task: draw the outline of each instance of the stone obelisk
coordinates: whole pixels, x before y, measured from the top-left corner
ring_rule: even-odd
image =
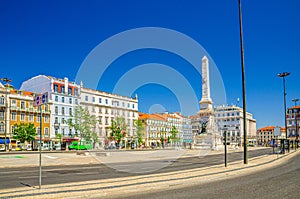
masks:
[[[197,134],[196,136],[195,145],[196,148],[205,148],[216,149],[218,145],[219,145],[221,141],[221,137],[218,133],[215,123],[214,115],[214,111],[212,106],[213,102],[210,96],[210,84],[209,65],[209,61],[208,59],[205,55],[202,59],[202,97],[199,103],[200,103],[200,110],[198,113],[199,118],[201,125],[198,136]]]
[[[199,113],[200,117],[202,114],[203,116],[207,114],[213,114],[212,104],[213,104],[212,100],[210,96],[210,83],[208,59],[205,55],[202,59],[202,97],[200,101],[200,109]]]

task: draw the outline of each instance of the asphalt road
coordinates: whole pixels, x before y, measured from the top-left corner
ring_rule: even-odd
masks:
[[[215,181],[210,183],[198,184],[194,184],[193,186],[183,187],[175,187],[159,192],[152,193],[146,192],[132,196],[128,196],[127,198],[134,199],[141,199],[139,198],[148,199],[153,198],[157,199],[164,198],[162,199],[185,198],[231,198],[281,198],[285,198],[294,199],[299,198],[300,194],[299,186],[300,184],[300,154],[292,158],[283,164],[274,167],[268,170],[262,170],[250,175],[240,176],[225,180]]]
[[[118,178],[116,177],[136,176],[140,174],[121,172],[112,168],[108,167],[104,164],[99,163],[99,164],[71,165],[44,166],[42,176],[42,184],[45,185],[76,182],[93,180]],[[17,168],[1,168],[0,173],[0,191],[9,188],[16,188],[25,186],[34,187],[38,187],[38,181],[39,167],[19,167]],[[224,154],[216,154],[210,155],[201,158],[197,157],[181,157],[168,166],[154,172],[148,174],[159,173],[165,173],[173,171],[179,171],[216,165],[224,163]],[[262,156],[263,155],[272,153],[272,149],[267,148],[265,149],[249,151],[249,158]],[[229,162],[243,160],[243,152],[235,152],[229,154],[228,159]],[[130,162],[120,164],[125,164],[130,166]],[[140,164],[147,164],[147,162],[140,162]]]

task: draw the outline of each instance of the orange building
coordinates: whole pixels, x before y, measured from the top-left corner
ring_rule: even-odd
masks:
[[[267,126],[262,128],[261,128],[257,130],[257,138],[258,144],[262,145],[267,144],[273,139],[275,139],[274,132],[275,126]],[[279,139],[285,138],[285,128],[281,128],[280,133],[281,131],[281,135],[276,138]]]
[[[33,105],[35,93],[31,92],[11,89],[8,97],[9,99],[8,106],[8,110],[10,114],[7,120],[9,124],[7,131],[10,138],[12,138],[12,134],[15,124],[26,123],[33,123],[36,129],[37,137],[36,135],[36,140],[40,140],[40,111],[38,107],[34,107]],[[50,144],[50,110],[48,105],[42,105],[42,132],[41,130],[43,145],[45,146]],[[16,145],[16,140],[11,139],[11,149],[15,149]]]

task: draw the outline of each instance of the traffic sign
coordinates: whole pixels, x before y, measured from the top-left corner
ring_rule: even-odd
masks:
[[[35,95],[34,102],[34,106],[39,106],[43,104],[47,104],[48,102],[48,92],[45,92],[47,93],[37,95],[36,97]]]
[[[279,127],[275,127],[274,130],[274,136],[280,136],[281,134],[281,128]]]

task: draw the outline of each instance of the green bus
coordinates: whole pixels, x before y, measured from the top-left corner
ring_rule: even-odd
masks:
[[[70,144],[72,145],[69,145],[68,149],[71,150],[89,150],[93,148],[92,146],[92,142],[88,141],[80,141],[79,145],[78,146],[78,141],[75,141]]]

